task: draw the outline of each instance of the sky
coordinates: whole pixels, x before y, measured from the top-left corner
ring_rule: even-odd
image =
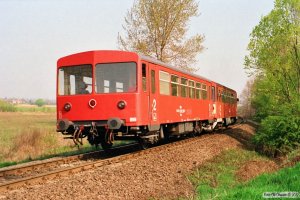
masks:
[[[0,98],[38,98],[55,99],[56,93],[56,63],[59,58],[75,53],[93,50],[113,50],[118,48],[117,41],[118,33],[124,34],[122,27],[126,13],[132,7],[134,0],[16,0],[0,0]],[[258,24],[262,16],[267,15],[273,8],[273,0],[198,0],[200,16],[191,18],[188,35],[203,34],[205,38],[204,44],[205,50],[198,57],[197,65],[200,69],[195,73],[222,84],[235,90],[240,94],[244,87],[248,78],[243,65],[252,29]]]

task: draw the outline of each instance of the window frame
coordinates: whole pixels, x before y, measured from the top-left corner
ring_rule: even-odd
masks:
[[[184,98],[188,98],[188,79],[184,77],[180,77],[180,84],[181,88],[180,86],[181,89],[180,96]],[[184,79],[186,82],[185,84],[181,83],[183,82]],[[185,91],[185,94],[182,93]]]
[[[195,98],[197,99],[201,99],[202,94],[201,96],[201,90],[202,84],[200,82],[196,82],[195,87]]]
[[[151,93],[154,94],[156,93],[156,80],[155,82],[156,79],[155,74],[156,76],[156,71],[153,69],[152,68],[150,74],[151,72]]]
[[[132,61],[127,61],[129,62],[114,62],[96,63],[94,66],[94,71],[93,75],[94,81],[94,93],[97,94],[109,94],[126,93],[137,93],[138,91],[138,64],[136,62]],[[129,85],[127,90],[122,92],[117,92],[117,89],[116,85],[114,86],[116,90],[116,91],[112,92],[104,92],[104,88],[103,87],[103,92],[98,92],[97,83],[97,65],[101,65],[116,64],[125,64],[123,63],[127,64],[131,63],[135,65],[135,89],[134,91],[130,91],[129,88],[130,90]],[[117,81],[120,83],[123,83],[121,82]],[[117,82],[116,80],[115,85]],[[111,82],[111,80],[108,81]],[[124,83],[123,84],[124,86]],[[124,91],[124,88],[123,89]]]
[[[191,80],[188,80],[188,81],[189,95],[188,93],[189,98],[195,99],[195,81]]]
[[[171,92],[171,96],[178,96],[176,97],[180,96],[180,77],[178,75],[172,74],[171,74],[170,78]],[[173,94],[173,85],[176,86],[176,95]],[[177,81],[176,82],[172,81],[172,77],[176,77]]]
[[[146,63],[142,63],[142,90],[143,92],[147,92],[147,65]]]
[[[207,100],[208,98],[208,92],[207,91],[208,87],[206,83],[202,83],[201,86],[202,86],[201,89],[201,96],[203,100]]]
[[[170,73],[160,70],[159,71],[159,86],[160,94],[163,95],[170,95]],[[163,79],[166,78],[162,76],[163,74],[168,76],[167,79]],[[167,86],[166,88],[163,88],[164,84],[166,84],[167,82]],[[167,91],[164,91],[164,89],[165,89],[167,88]]]
[[[94,69],[92,64],[81,64],[79,65],[69,65],[59,66],[57,69],[57,95],[60,96],[67,96],[84,95],[89,95],[94,93],[94,89],[93,85],[94,79]],[[75,92],[78,90],[76,85],[73,89],[71,87],[71,85],[73,83],[69,83],[69,89],[67,89],[65,88],[66,84],[65,81],[67,80],[63,77],[64,88],[63,86],[63,94],[61,93],[61,89],[60,70],[63,69],[73,68],[75,67],[83,67],[85,68],[90,67],[91,73],[91,77],[89,77],[87,78],[91,78],[91,83],[86,83],[86,84],[91,86],[91,91],[88,93],[81,93]],[[76,82],[76,76],[73,74],[72,74],[70,75],[69,76],[69,82],[71,82],[71,76],[73,77],[74,76],[75,85],[79,84],[77,83]],[[68,94],[66,94],[65,90],[69,90]],[[71,90],[74,90],[75,90],[74,94],[72,94]],[[82,81],[84,81],[84,76],[82,76]],[[65,73],[65,71],[62,72]]]

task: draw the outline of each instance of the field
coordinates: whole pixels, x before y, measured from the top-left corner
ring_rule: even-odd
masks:
[[[55,132],[56,124],[56,116],[55,112],[46,112],[36,111],[41,108],[29,107],[22,107],[22,112],[0,112],[0,162],[0,167],[12,164],[16,162],[22,162],[35,159],[39,159],[53,156],[59,154],[74,153],[79,152],[71,140],[64,140],[62,135]],[[86,145],[82,147],[80,151],[85,151],[93,149],[86,143]],[[35,109],[35,112],[27,112],[28,110],[32,110]]]
[[[16,106],[14,107],[16,107],[16,111],[19,112],[38,112],[55,113],[56,111],[56,106],[54,105],[47,105],[40,107],[36,106],[36,105],[20,104]]]

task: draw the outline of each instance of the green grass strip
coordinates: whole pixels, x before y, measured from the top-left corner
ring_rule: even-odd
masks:
[[[245,162],[252,160],[268,160],[268,158],[261,156],[255,152],[239,149],[232,150],[229,150],[222,153],[209,162],[202,166],[189,176],[188,179],[196,186],[197,199],[259,199],[263,199],[263,192],[284,192],[291,191],[300,193],[300,164],[292,168],[286,168],[272,174],[263,174],[246,183],[240,182],[236,176],[236,173]]]

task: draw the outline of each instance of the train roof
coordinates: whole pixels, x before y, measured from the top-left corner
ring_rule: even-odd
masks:
[[[171,65],[155,59],[151,57],[142,55],[139,55],[139,57],[143,60],[149,61],[149,62],[163,66],[173,70],[176,71],[187,74],[188,75],[198,78],[211,82],[213,82],[213,81],[206,78],[202,76],[191,73],[187,71],[185,71],[177,67],[175,67]]]
[[[192,72],[185,71],[177,67],[175,67],[169,64],[163,62],[151,57],[139,54],[138,54],[140,58],[140,59],[145,60],[152,63],[163,66],[165,67],[181,73],[183,73],[193,77],[201,79],[209,82],[213,82],[225,88],[230,90],[234,91],[236,91],[223,85],[211,80],[199,75],[191,73]]]
[[[206,81],[215,83],[225,88],[230,90],[235,91],[235,90],[229,88],[223,85],[204,77],[190,72],[185,71],[179,68],[163,62],[156,59],[152,57],[139,54],[135,52],[124,51],[116,50],[94,50],[90,51],[82,52],[74,54],[73,54],[63,57],[58,60],[58,62],[62,60],[68,59],[73,57],[74,56],[80,56],[85,54],[96,55],[94,54],[109,53],[127,54],[136,55],[140,60],[144,60],[158,65],[163,66],[167,68],[181,73],[186,74],[192,77],[198,78]]]

